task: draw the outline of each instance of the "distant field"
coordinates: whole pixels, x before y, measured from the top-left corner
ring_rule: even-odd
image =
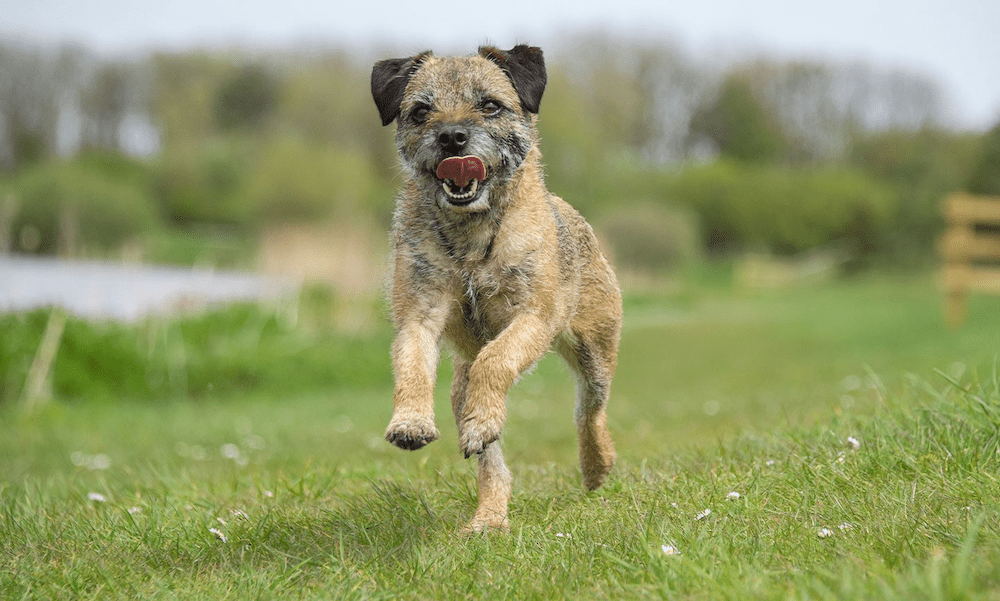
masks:
[[[572,421],[572,382],[557,358],[549,355],[510,395],[506,450],[515,477],[510,533],[461,538],[456,531],[475,509],[474,464],[461,458],[446,396],[451,367],[443,361],[436,400],[442,439],[417,453],[399,451],[381,439],[391,408],[391,386],[383,376],[388,355],[385,327],[349,340],[323,334],[304,318],[282,329],[245,316],[156,327],[187,342],[189,393],[113,401],[106,394],[58,399],[35,416],[20,415],[9,401],[0,414],[0,598],[317,598],[798,598],[999,599],[1000,579],[1000,299],[973,298],[968,323],[957,332],[946,329],[931,278],[869,278],[774,293],[739,293],[712,287],[693,287],[672,296],[631,296],[609,414],[620,460],[606,487],[588,495],[580,486]],[[195,375],[227,373],[211,363],[241,357],[238,374],[261,372],[256,388],[243,392],[219,382],[194,389]],[[326,355],[330,366],[357,372],[325,384],[313,376]],[[302,382],[281,365],[289,357],[302,357]],[[114,340],[150,339],[149,333],[123,331]],[[245,355],[257,340],[257,358]]]

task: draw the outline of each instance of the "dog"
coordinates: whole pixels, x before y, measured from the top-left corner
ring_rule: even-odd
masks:
[[[383,126],[397,122],[395,138],[404,178],[392,218],[390,295],[395,332],[392,355],[395,383],[393,413],[384,437],[401,449],[416,450],[438,438],[433,409],[433,392],[442,339],[451,343],[454,364],[451,403],[459,434],[459,445],[466,458],[478,454],[478,508],[465,530],[509,529],[508,512],[512,478],[498,443],[506,420],[506,395],[516,380],[551,349],[558,351],[577,378],[575,414],[584,487],[590,490],[600,487],[615,463],[615,449],[606,424],[606,406],[616,365],[622,318],[621,294],[615,274],[599,247],[594,231],[573,207],[547,190],[543,180],[536,122],[547,78],[543,52],[537,47],[518,45],[507,51],[487,46],[466,57],[439,57],[428,51],[409,57],[378,61],[373,67],[370,86]]]

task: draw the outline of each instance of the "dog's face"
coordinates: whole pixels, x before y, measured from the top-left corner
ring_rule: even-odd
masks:
[[[437,57],[427,52],[410,58],[381,61],[374,66],[372,74],[372,92],[384,125],[397,121],[396,146],[408,177],[419,187],[422,198],[431,199],[442,209],[459,212],[487,211],[491,205],[491,193],[501,189],[520,168],[537,139],[534,123],[546,82],[546,74],[541,49],[519,45],[508,52],[486,47],[480,48],[478,55],[463,57]]]

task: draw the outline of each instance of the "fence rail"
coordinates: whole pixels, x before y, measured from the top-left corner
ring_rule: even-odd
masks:
[[[950,325],[957,327],[964,322],[966,315],[966,300],[969,292],[1000,294],[1000,197],[976,196],[957,192],[945,199],[943,210],[948,226],[939,243],[939,251],[943,260],[941,283],[946,296],[946,317]]]

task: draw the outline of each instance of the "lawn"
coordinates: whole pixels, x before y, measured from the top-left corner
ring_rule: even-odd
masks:
[[[263,322],[233,314],[102,332],[90,340],[136,341],[151,362],[159,358],[150,330],[184,348],[186,387],[134,387],[134,399],[79,392],[57,399],[34,415],[22,415],[11,401],[0,409],[0,598],[328,599],[335,598],[695,598],[1000,599],[1000,300],[973,297],[965,327],[948,330],[930,277],[865,278],[777,292],[746,292],[692,285],[680,293],[629,295],[618,373],[612,388],[609,420],[620,463],[602,489],[588,494],[581,487],[572,420],[573,383],[556,357],[550,355],[512,390],[504,446],[514,477],[510,533],[464,536],[457,531],[475,508],[475,464],[461,458],[446,396],[451,366],[442,362],[436,403],[442,439],[417,452],[399,451],[381,439],[391,410],[387,332],[381,321],[361,338],[330,334],[306,319]],[[325,380],[316,370],[324,361],[340,374]],[[252,385],[240,390],[229,377]]]

